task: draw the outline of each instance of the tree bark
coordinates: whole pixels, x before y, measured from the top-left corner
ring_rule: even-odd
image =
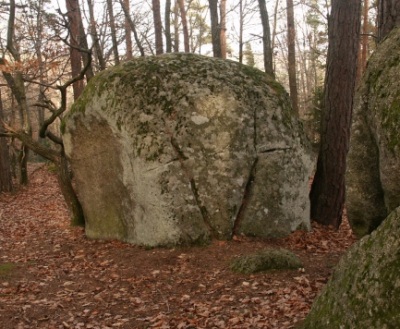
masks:
[[[293,111],[299,116],[298,95],[297,85],[296,62],[296,58],[295,43],[296,37],[295,32],[294,13],[293,0],[287,0],[287,18],[288,38],[287,36],[288,44],[288,71],[289,83],[290,95]]]
[[[171,0],[166,0],[165,5],[165,28],[166,48],[166,53],[171,53],[172,51],[172,46],[171,27]]]
[[[117,35],[116,28],[115,19],[112,0],[107,0],[107,7],[109,19],[110,28],[111,32],[112,44],[112,48],[114,56],[114,60],[116,66],[120,63],[118,47]]]
[[[209,0],[210,15],[211,25],[212,47],[213,47],[213,56],[221,58],[222,57],[221,46],[221,41],[220,24],[218,14],[218,0]]]
[[[10,192],[13,190],[12,177],[10,157],[8,144],[6,138],[0,136],[0,192]],[[0,91],[0,123],[4,121],[3,108],[3,104],[1,94],[1,88]]]
[[[324,106],[321,123],[321,139],[316,172],[310,193],[311,209],[311,219],[325,225],[333,225],[338,228],[341,222],[345,198],[345,180],[346,160],[349,144],[353,98],[357,69],[357,61],[360,25],[361,0],[333,0],[331,13],[329,17],[328,32],[329,43],[327,61],[326,77],[324,95]]]
[[[184,40],[184,51],[188,53],[189,51],[190,53],[189,40],[189,36],[187,20],[185,6],[184,0],[178,0],[179,10],[180,8],[181,19],[183,32]]]
[[[76,76],[82,71],[81,55],[79,51],[80,43],[80,25],[79,0],[66,0],[67,15],[69,23],[70,43],[70,51],[71,73],[72,77]],[[84,87],[83,80],[78,80],[73,84],[73,88],[74,100],[78,99],[83,91]]]
[[[156,53],[157,55],[162,54],[163,54],[163,41],[162,34],[163,36],[162,29],[161,13],[160,4],[160,0],[152,0],[153,10],[154,25],[155,31],[155,39]]]
[[[139,38],[135,24],[131,18],[130,15],[129,8],[125,6],[124,0],[120,0],[120,2],[122,9],[123,9],[126,21],[128,22],[131,29],[133,33],[136,44],[139,49],[139,50],[141,57],[144,57],[145,56],[145,52],[141,42]]]
[[[131,60],[133,58],[133,54],[132,35],[129,21],[125,15],[125,20],[124,24],[125,32],[126,52],[126,58],[127,60]],[[124,5],[126,8],[130,8],[130,0],[124,0]]]
[[[239,41],[238,39],[239,47],[239,52],[238,59],[239,63],[243,63],[243,48],[244,42],[243,42],[244,22],[244,15],[243,4],[243,0],[239,0]]]
[[[105,70],[106,66],[106,65],[103,52],[100,46],[98,33],[97,33],[95,17],[94,18],[94,13],[93,0],[87,0],[89,13],[89,17],[90,33],[92,38],[94,50],[95,52],[100,71]]]
[[[274,76],[273,64],[272,60],[272,56],[271,39],[269,21],[268,14],[265,0],[258,0],[261,19],[263,31],[263,50],[264,68],[265,72],[273,76]]]
[[[175,1],[174,10],[174,48],[174,52],[179,52],[180,41],[179,26],[179,22],[178,18],[179,14],[179,9],[178,0]]]
[[[221,53],[221,57],[225,59],[226,59],[227,55],[227,47],[226,28],[226,13],[227,15],[226,8],[226,0],[220,0],[220,37]]]
[[[378,0],[378,42],[381,42],[387,35],[395,26],[400,26],[400,0]]]
[[[369,8],[369,0],[364,0],[363,17],[363,29],[362,42],[361,61],[359,70],[360,72],[360,76],[362,75],[365,70],[367,62],[368,46],[368,28]]]
[[[31,135],[32,132],[29,114],[29,108],[22,70],[16,69],[12,75],[6,68],[2,73],[17,102],[19,115],[22,128],[25,133]],[[14,44],[15,30],[15,15],[16,7],[15,0],[10,0],[10,11],[7,32],[7,49],[17,64],[21,62],[21,56],[18,49]],[[28,162],[29,150],[23,143],[17,157],[19,173],[19,180],[20,184],[24,185],[28,184],[27,162]],[[5,59],[0,57],[0,65],[5,65]]]

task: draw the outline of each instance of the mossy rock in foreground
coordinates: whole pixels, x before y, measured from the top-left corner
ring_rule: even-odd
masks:
[[[319,297],[315,301],[309,314],[301,328],[306,329],[351,329],[356,328],[381,329],[400,328],[400,314],[399,309],[400,297],[400,207],[394,210],[377,230],[362,239],[352,247],[339,263],[331,279]]]
[[[233,260],[230,267],[233,271],[241,273],[248,274],[269,270],[295,269],[303,267],[299,258],[293,253],[288,250],[284,249],[268,249],[259,252],[255,254],[247,255],[242,256]]]

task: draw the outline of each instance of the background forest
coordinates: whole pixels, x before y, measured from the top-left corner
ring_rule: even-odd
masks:
[[[323,88],[327,48],[327,19],[330,8],[329,1],[312,0],[290,1],[277,0],[271,1],[238,0],[232,1],[179,0],[174,1],[146,0],[141,1],[119,0],[23,0],[0,3],[1,26],[0,37],[2,80],[1,85],[2,115],[11,127],[31,125],[32,135],[37,137],[39,128],[61,102],[57,89],[71,78],[78,76],[90,56],[91,61],[85,73],[86,82],[99,71],[138,56],[146,56],[170,52],[189,52],[231,59],[264,70],[269,65],[279,82],[286,86],[292,97],[293,105],[305,122],[309,136],[314,142],[318,141],[320,102]],[[367,57],[375,47],[374,39],[376,14],[376,2],[364,0],[359,75],[365,65]],[[7,83],[7,74],[19,75],[25,85],[27,114],[19,113],[15,105],[17,97]],[[74,98],[78,97],[82,90],[85,80],[74,83]],[[13,141],[12,152],[17,158],[19,146]],[[220,45],[220,50],[213,47],[216,43]]]

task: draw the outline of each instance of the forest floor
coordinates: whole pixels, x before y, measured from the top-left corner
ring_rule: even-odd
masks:
[[[53,174],[44,165],[31,167],[30,183],[28,187],[19,188],[16,192],[0,194],[0,328],[183,328],[293,328],[306,316],[315,297],[327,281],[339,259],[355,240],[346,220],[338,231],[313,224],[311,232],[296,232],[284,239],[268,240],[238,237],[230,241],[215,241],[207,246],[187,248],[179,247],[171,249],[163,248],[148,249],[115,241],[95,241],[87,239],[82,228],[70,226],[67,211]],[[284,247],[291,250],[301,258],[304,267],[298,270],[284,271],[272,271],[249,275],[233,273],[228,264],[233,258],[270,247]]]

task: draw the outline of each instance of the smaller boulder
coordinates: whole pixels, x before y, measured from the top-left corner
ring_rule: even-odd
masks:
[[[302,263],[298,256],[292,252],[288,250],[282,248],[280,249],[268,249],[258,252],[254,254],[246,255],[239,257],[233,260],[230,267],[234,272],[237,272],[247,274],[270,270],[274,270],[297,269],[302,267]]]
[[[400,327],[400,313],[398,308],[400,304],[400,260],[399,256],[400,248],[400,207],[397,207],[375,232],[357,242],[340,261],[331,279],[319,297],[315,301],[309,314],[302,326],[303,329],[323,328],[327,329],[350,328],[387,329]]]

